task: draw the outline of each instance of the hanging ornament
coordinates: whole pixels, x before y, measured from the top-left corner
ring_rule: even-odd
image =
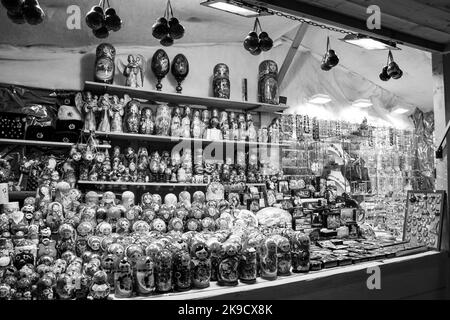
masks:
[[[40,6],[38,0],[2,0],[1,2],[3,6],[7,9],[7,15],[14,23],[19,24],[23,24],[26,22],[31,25],[36,25],[42,23],[45,17],[45,13]]]
[[[339,59],[334,50],[330,49],[330,41],[328,36],[327,39],[327,43],[326,52],[322,60],[321,69],[325,71],[329,71],[339,63]]]
[[[163,17],[158,18],[154,25],[152,27],[152,34],[154,38],[160,40],[160,44],[164,46],[169,46],[173,45],[175,39],[180,39],[184,36],[185,28],[180,24],[178,19],[174,17],[172,8],[170,0],[168,0],[166,5],[166,9]]]
[[[389,51],[388,57],[390,60],[390,61],[387,67],[387,73],[391,78],[395,79],[399,79],[402,77],[403,73],[403,72],[395,61],[394,62],[393,56],[391,51]]]
[[[109,0],[101,0],[98,5],[92,7],[90,11],[86,15],[85,19],[87,26],[93,30],[93,34],[98,38],[103,39],[108,37],[111,31],[116,32],[120,30],[122,26],[122,22],[121,18],[117,15],[116,10],[110,6]]]
[[[253,55],[259,55],[263,51],[269,51],[273,46],[273,40],[269,36],[267,32],[262,31],[261,25],[258,18],[256,18],[253,29],[244,40],[243,44],[245,49]],[[258,36],[258,28],[260,32]]]

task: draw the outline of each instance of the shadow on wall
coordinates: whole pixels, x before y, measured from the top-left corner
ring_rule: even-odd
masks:
[[[94,69],[96,56],[95,53],[87,53],[83,55],[82,54],[80,65],[81,63],[79,82],[80,80],[80,88],[84,88],[84,81],[93,81],[94,79]]]

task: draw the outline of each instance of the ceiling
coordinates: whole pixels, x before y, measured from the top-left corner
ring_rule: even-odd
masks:
[[[40,4],[47,14],[45,21],[38,26],[18,25],[11,22],[6,16],[6,10],[0,6],[0,44],[11,44],[17,46],[37,46],[42,45],[64,47],[80,47],[93,45],[101,43],[103,39],[97,39],[86,25],[84,19],[85,15],[99,0],[40,0]],[[217,43],[242,41],[243,37],[253,28],[253,20],[235,15],[212,9],[199,5],[200,0],[172,0],[174,15],[180,20],[187,31],[182,39],[176,41],[176,43]],[[151,28],[157,19],[163,15],[165,8],[166,0],[130,0],[124,1],[110,0],[111,6],[115,8],[118,14],[122,19],[124,24],[121,30],[110,35],[108,41],[117,45],[155,46],[160,42],[151,36]],[[296,25],[296,22],[285,19],[270,17],[261,17],[262,28],[269,31],[270,36],[275,39],[279,37]],[[67,8],[76,2],[81,10],[81,30],[69,30],[66,25],[68,17]]]
[[[427,48],[434,51],[450,51],[450,0],[444,0],[247,0],[245,1],[264,3],[273,9],[277,9],[317,20],[331,22],[337,25],[349,27],[353,30],[363,32],[367,34],[373,34],[407,43],[422,49]],[[381,30],[367,30],[366,19],[370,16],[366,12],[368,5],[379,5],[381,13]]]
[[[331,36],[332,45],[340,58],[340,67],[359,74],[368,80],[426,111],[433,109],[432,90],[431,57],[429,53],[401,45],[402,51],[394,51],[394,57],[404,72],[404,76],[399,80],[392,80],[385,82],[379,80],[378,75],[386,60],[387,52],[369,51],[346,44],[338,40],[343,35],[318,28],[310,27],[301,45],[319,57],[324,54],[327,34]],[[47,15],[43,24],[37,26],[17,25],[8,20],[4,9],[0,7],[0,43],[16,46],[36,46],[76,48],[96,45],[104,41],[94,37],[84,21],[84,15],[98,0],[85,0],[77,1],[77,5],[81,8],[81,30],[69,30],[66,26],[67,8],[75,2],[71,0],[41,0],[40,2]],[[180,44],[233,43],[242,42],[243,38],[253,26],[253,20],[198,5],[201,0],[171,0],[175,15],[186,28],[185,36],[175,42]],[[151,27],[155,20],[162,15],[165,7],[166,0],[129,0],[125,1],[109,0],[124,22],[123,29],[109,36],[108,41],[116,45],[143,46],[159,46],[158,41],[151,36]],[[413,8],[417,9],[421,5],[430,7],[427,0],[407,0],[408,4],[401,13],[394,4],[406,3],[401,0],[383,1],[383,6],[389,2],[394,11],[406,18],[420,20],[428,27],[418,27],[409,29],[402,24],[403,28],[410,33],[421,32],[421,28],[427,28],[429,37],[434,41],[450,42],[450,3],[446,0],[432,2],[440,9],[431,9],[439,19],[435,20],[412,14]],[[274,39],[282,39],[285,45],[290,46],[289,39],[293,39],[300,23],[276,16],[261,17],[262,28]],[[356,15],[370,2],[363,0],[315,0],[313,4]],[[386,23],[393,27],[396,20],[382,14],[382,27]],[[295,1],[289,0],[274,0],[270,2],[290,3]],[[440,13],[446,11],[446,17]],[[313,2],[304,0],[296,2]],[[378,1],[370,1],[371,4]]]

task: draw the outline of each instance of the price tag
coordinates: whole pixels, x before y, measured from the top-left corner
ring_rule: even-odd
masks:
[[[4,204],[9,202],[8,185],[7,183],[0,183],[0,204]]]

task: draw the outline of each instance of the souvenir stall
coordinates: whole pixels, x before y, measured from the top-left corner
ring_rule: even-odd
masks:
[[[191,44],[182,41],[187,29],[168,0],[165,13],[152,27],[153,45],[134,45],[128,41],[113,41],[121,31],[126,8],[115,9],[103,0],[82,18],[94,44],[83,50],[15,47],[0,44],[0,200],[0,300],[253,298],[266,300],[272,287],[280,288],[280,298],[331,298],[340,287],[349,296],[358,297],[366,289],[367,268],[380,267],[390,285],[389,297],[403,296],[410,287],[396,293],[394,288],[405,279],[399,270],[423,263],[436,278],[422,285],[431,287],[443,277],[436,269],[441,265],[440,248],[446,193],[434,188],[433,112],[343,67],[333,48],[346,52],[345,44],[335,44],[322,28],[309,35],[311,40],[320,36],[328,41],[324,58],[304,47],[297,53],[286,75],[283,60],[290,48],[282,39],[272,39],[258,18],[243,43]],[[42,23],[43,12],[39,5],[30,6],[27,1],[2,1],[13,29],[22,17],[30,25]],[[403,74],[389,50],[388,63],[379,78],[400,79]],[[296,27],[291,21],[278,20],[266,26]],[[405,47],[403,55],[415,62],[417,51]],[[375,297],[367,290],[364,297]],[[326,281],[331,276],[335,285]]]

